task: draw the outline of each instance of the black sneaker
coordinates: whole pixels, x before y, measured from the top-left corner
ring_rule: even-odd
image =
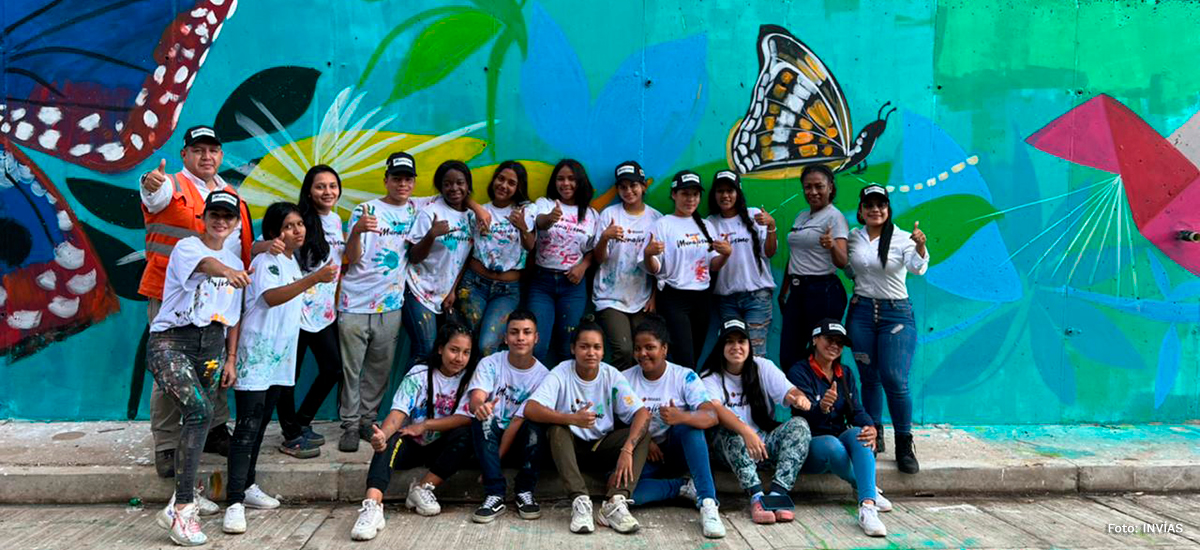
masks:
[[[309,426],[302,427],[302,435],[310,444],[317,446],[323,446],[326,442],[325,437],[315,431]]]
[[[280,452],[294,457],[300,459],[314,458],[320,456],[320,448],[313,444],[302,435],[290,440],[284,441],[279,448]]]
[[[542,513],[539,505],[534,498],[532,492],[526,491],[515,494],[515,498],[519,516],[523,519],[530,520],[541,518]]]
[[[359,445],[359,439],[357,431],[353,429],[345,429],[340,438],[338,448],[340,452],[357,452]]]
[[[207,435],[203,452],[208,453],[214,453],[224,457],[228,457],[230,444],[231,440],[231,436],[226,425],[222,424],[211,429]]]
[[[494,495],[490,495],[485,498],[483,503],[476,509],[472,516],[472,520],[477,523],[490,523],[505,512],[506,508],[502,496]]]
[[[175,475],[175,467],[174,463],[175,457],[175,449],[168,449],[155,452],[155,464],[157,475],[163,478],[173,478]]]

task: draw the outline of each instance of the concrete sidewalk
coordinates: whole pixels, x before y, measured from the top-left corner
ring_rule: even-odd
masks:
[[[880,456],[878,467],[879,485],[890,494],[927,496],[1142,491],[1151,492],[1200,491],[1200,425],[919,427],[915,435],[922,473],[910,476],[896,471],[889,431],[889,452]],[[0,425],[0,503],[38,503],[49,504],[123,502],[136,497],[148,502],[167,500],[174,485],[155,476],[151,439],[147,422],[38,423],[7,421]],[[362,498],[371,452],[365,442],[356,454],[336,451],[337,424],[325,423],[314,426],[329,440],[318,459],[298,460],[277,452],[281,438],[275,423],[269,428],[258,467],[258,483],[271,493],[282,495],[289,501],[355,501]],[[481,498],[477,471],[463,471],[437,491],[442,500],[473,502]],[[830,475],[802,476],[795,487],[798,493],[831,496],[849,496],[849,485]],[[205,454],[201,474],[216,499],[223,495],[225,462],[221,456]],[[562,497],[561,484],[552,470],[544,472],[537,491],[542,498]],[[731,472],[716,471],[718,490],[724,493],[741,493]],[[403,495],[415,471],[395,475],[389,496]],[[601,479],[595,479],[598,494]]]

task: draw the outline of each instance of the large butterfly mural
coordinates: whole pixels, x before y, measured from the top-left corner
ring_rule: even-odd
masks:
[[[893,111],[886,102],[880,109],[877,118],[855,135],[845,94],[833,75],[813,51],[784,28],[774,25],[762,25],[758,40],[759,72],[745,116],[734,125],[727,142],[727,160],[730,167],[739,173],[767,179],[796,178],[807,164],[826,164],[836,172],[862,165],[885,129],[888,118]]]
[[[26,147],[98,172],[115,173],[131,169],[171,138],[192,84],[225,20],[236,11],[237,0],[198,0],[186,3],[155,0],[9,0],[4,3],[0,42],[3,46],[3,98],[0,103],[0,224],[6,238],[0,244],[0,353],[17,359],[90,326],[120,308],[107,274],[79,219],[49,177],[20,148]]]

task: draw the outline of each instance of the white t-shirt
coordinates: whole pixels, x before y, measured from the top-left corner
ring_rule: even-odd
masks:
[[[665,423],[658,412],[660,408],[670,404],[673,400],[674,405],[686,411],[695,411],[704,403],[709,402],[711,398],[705,386],[695,372],[673,363],[668,362],[664,374],[657,380],[651,381],[645,378],[643,370],[638,366],[626,370],[622,374],[629,382],[634,393],[640,397],[651,415],[649,434],[655,442],[663,442],[670,426]]]
[[[718,274],[713,288],[716,295],[726,296],[740,292],[746,292],[776,288],[769,260],[766,255],[767,229],[765,225],[758,224],[754,218],[762,210],[758,208],[748,208],[748,214],[758,236],[761,260],[755,253],[751,236],[740,216],[726,218],[718,214],[710,215],[707,219],[717,231],[712,237],[716,240],[727,240],[731,245],[731,254]]]
[[[319,283],[308,289],[302,294],[303,300],[303,305],[300,325],[302,330],[312,333],[318,332],[333,323],[336,318],[338,281],[335,277],[335,280],[327,283]],[[326,240],[329,246],[329,257],[327,261],[339,266],[342,264],[342,260],[345,242],[341,219],[336,213],[331,212],[320,217]]]
[[[593,428],[584,428],[574,425],[570,426],[571,432],[579,438],[590,441],[599,440],[614,429],[614,413],[626,423],[631,423],[635,413],[644,406],[642,401],[633,391],[628,382],[615,367],[601,361],[596,379],[589,381],[582,380],[576,372],[574,359],[562,362],[550,371],[529,399],[561,413],[573,414],[589,403],[597,416]],[[518,416],[525,416],[522,411]]]
[[[417,217],[418,206],[412,198],[403,205],[397,206],[388,204],[381,199],[375,199],[361,204],[353,210],[347,226],[348,233],[367,210],[373,211],[378,220],[378,232],[361,232],[362,256],[358,261],[350,264],[343,277],[339,311],[353,313],[382,313],[398,310],[403,306],[408,245],[407,237]]]
[[[150,332],[161,332],[172,328],[192,325],[203,327],[213,322],[219,322],[229,327],[237,324],[241,315],[243,290],[233,288],[225,277],[214,277],[194,271],[202,260],[210,257],[233,269],[242,270],[244,266],[238,252],[223,248],[219,251],[210,249],[197,237],[188,237],[177,242],[170,256],[165,275],[163,297],[160,311],[151,324]]]
[[[251,281],[244,294],[244,313],[240,328],[238,347],[236,390],[249,391],[267,390],[272,385],[293,386],[295,381],[295,360],[303,299],[299,296],[273,307],[268,306],[263,296],[264,292],[293,283],[303,277],[298,261],[283,254],[262,253],[253,259]]]
[[[407,425],[428,420],[426,407],[428,400],[429,367],[425,365],[415,365],[403,379],[393,398],[392,409],[404,412],[407,416],[404,424]],[[433,419],[444,418],[455,414],[469,402],[465,396],[460,402],[457,393],[458,386],[464,374],[465,369],[452,377],[447,377],[435,369],[432,376],[433,381],[434,413]],[[421,445],[431,443],[439,437],[441,432],[427,431],[414,440]]]
[[[493,217],[487,234],[480,234],[477,223],[472,225],[472,236],[474,240],[472,256],[487,269],[494,272],[503,272],[524,269],[528,251],[522,245],[520,232],[508,219],[514,208],[512,205],[502,208],[497,208],[491,202],[482,206]],[[524,209],[525,226],[530,229],[534,228],[533,206]]]
[[[761,434],[763,430],[753,421],[750,404],[746,399],[742,386],[742,379],[740,375],[736,376],[723,372],[711,374],[702,378],[710,398],[716,400],[736,414],[738,418]],[[773,415],[775,406],[782,405],[787,394],[794,386],[787,379],[784,373],[774,363],[767,359],[754,357],[758,370],[760,387],[764,396],[770,401],[769,412]]]
[[[555,271],[566,271],[580,262],[585,254],[592,248],[597,232],[598,213],[592,208],[588,207],[586,219],[580,223],[578,216],[578,206],[567,205],[543,197],[536,200],[533,209],[533,217],[553,211],[556,205],[561,206],[563,216],[548,229],[538,231],[535,259],[538,266]]]
[[[421,263],[408,263],[406,278],[407,288],[421,305],[437,314],[441,314],[443,301],[452,290],[472,248],[472,227],[476,225],[474,213],[468,210],[460,212],[450,207],[439,197],[422,208],[408,235],[410,246],[422,240],[431,229],[435,217],[448,222],[450,230],[447,234],[435,238],[428,254]]]
[[[905,270],[917,275],[923,275],[929,266],[929,251],[927,247],[925,257],[920,256],[916,250],[916,244],[911,238],[911,233],[896,227],[891,238],[886,269],[881,264],[878,256],[879,246],[879,238],[871,239],[864,228],[856,228],[850,232],[848,241],[849,249],[849,261],[854,273],[854,294],[877,299],[908,299]]]
[[[831,228],[832,239],[846,239],[848,234],[848,224],[844,215],[834,206],[828,205],[814,214],[809,210],[800,211],[788,233],[787,240],[789,249],[788,274],[809,276],[834,274],[837,269],[832,260],[831,251],[820,246],[820,239],[824,234],[827,227]]]
[[[545,377],[549,374],[549,370],[539,361],[534,358],[534,364],[529,369],[518,369],[509,362],[508,355],[508,350],[494,353],[480,360],[468,387],[467,398],[473,390],[482,390],[487,393],[488,402],[499,396],[499,401],[493,409],[493,415],[499,428],[504,429],[508,427],[512,418],[523,414],[524,405]],[[468,406],[459,412],[464,415],[472,416]]]
[[[625,211],[623,204],[616,204],[606,208],[599,214],[597,226],[598,232],[596,238],[613,222],[624,229],[624,238],[620,240],[610,240],[607,244],[608,259],[597,268],[593,284],[593,300],[596,310],[611,308],[627,313],[637,313],[645,307],[651,296],[651,280],[646,271],[642,260],[647,239],[655,223],[663,215],[647,205],[641,215],[632,215]]]
[[[709,243],[692,217],[680,217],[672,214],[662,216],[655,224],[653,232],[655,239],[663,241],[665,251],[657,257],[661,265],[657,277],[659,290],[667,286],[682,290],[704,290],[710,287],[712,275],[710,266],[712,259],[719,255],[715,250],[711,250]],[[705,225],[710,236],[715,239],[717,234],[711,223],[701,220]]]

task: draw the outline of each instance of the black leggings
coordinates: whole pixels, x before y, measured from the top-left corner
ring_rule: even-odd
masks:
[[[698,370],[697,362],[701,355],[709,327],[711,305],[709,290],[681,290],[666,286],[658,294],[656,300],[657,310],[665,320],[671,340],[668,350],[668,354],[671,361],[689,369]]]
[[[841,323],[847,309],[847,295],[840,278],[835,274],[815,276],[805,276],[789,275],[783,283],[788,286],[788,294],[782,309],[782,321],[780,347],[780,361],[778,366],[786,372],[797,362],[805,359],[805,350],[811,339],[811,331],[823,318],[832,318]]]
[[[421,466],[428,467],[430,472],[444,480],[456,473],[462,465],[474,459],[470,426],[464,426],[443,433],[434,441],[425,445],[420,445],[410,438],[402,438],[399,433],[392,435],[385,450],[374,454],[370,463],[367,479],[367,488],[386,492],[393,470],[403,470]]]
[[[257,391],[245,391],[235,390],[235,400],[237,417],[230,447],[227,464],[228,472],[227,501],[230,505],[243,502],[246,488],[255,484],[256,465],[264,434],[282,390],[284,386],[270,386],[267,390]]]
[[[317,333],[300,330],[296,355],[296,378],[298,382],[306,350],[311,350],[318,368],[317,375],[298,409],[295,407],[294,386],[282,387],[277,404],[277,414],[284,439],[290,440],[300,436],[304,427],[310,426],[319,409],[333,389],[342,382],[343,376],[338,330],[338,325],[335,321]]]

